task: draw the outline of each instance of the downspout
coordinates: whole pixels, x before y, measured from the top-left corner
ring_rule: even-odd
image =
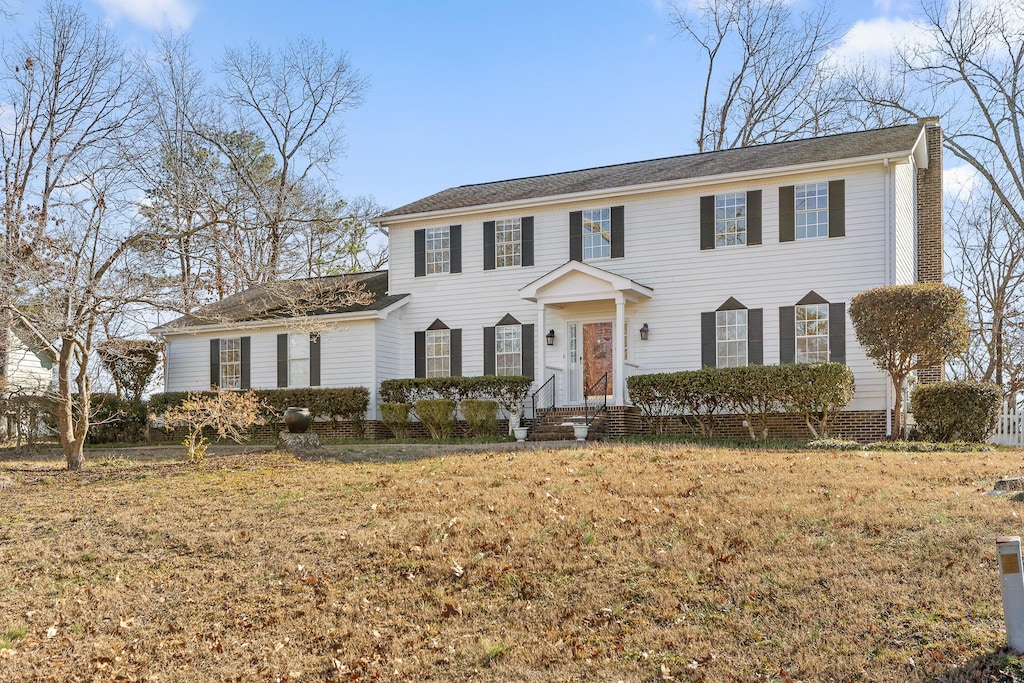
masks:
[[[895,243],[894,228],[895,222],[892,215],[893,203],[891,199],[892,187],[892,169],[887,157],[883,160],[884,176],[885,264],[884,284],[888,286],[894,283],[895,278],[893,273],[894,263],[892,252]],[[894,397],[892,393],[891,382],[887,379],[885,383],[885,398],[886,436],[892,437],[892,408]]]

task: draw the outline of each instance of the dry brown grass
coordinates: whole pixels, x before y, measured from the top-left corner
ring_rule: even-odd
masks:
[[[802,681],[988,680],[1004,641],[993,538],[1020,530],[1020,504],[984,494],[1000,476],[1021,474],[1021,453],[927,454],[780,453],[634,445],[571,450],[459,455],[388,464],[299,462],[280,455],[218,457],[199,469],[179,464],[92,466],[79,475],[0,465],[12,483],[0,496],[0,680],[449,680]]]

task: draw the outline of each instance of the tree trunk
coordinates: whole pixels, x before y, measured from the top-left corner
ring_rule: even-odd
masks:
[[[895,389],[895,402],[894,413],[892,421],[892,432],[890,436],[890,440],[899,440],[902,436],[902,431],[903,393],[903,386],[906,380],[906,376],[893,377],[893,382]]]
[[[58,429],[61,446],[66,458],[67,470],[72,471],[81,471],[84,461],[84,432],[88,427],[87,415],[78,419],[79,424],[84,421],[85,430],[81,429],[81,424],[76,425],[74,410],[74,397],[72,393],[71,367],[73,358],[74,341],[65,337],[62,341],[59,358],[58,373],[58,394],[56,409],[58,420]],[[85,397],[86,403],[89,397]]]

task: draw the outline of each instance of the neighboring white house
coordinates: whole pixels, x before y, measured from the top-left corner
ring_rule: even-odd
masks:
[[[51,389],[53,382],[53,368],[56,362],[56,358],[49,344],[44,340],[37,337],[35,333],[21,326],[15,325],[8,332],[8,347],[6,359],[0,355],[0,374],[3,378],[2,392],[10,397],[37,395],[47,392]]]
[[[935,118],[918,124],[451,188],[385,213],[379,220],[390,232],[389,272],[351,276],[370,281],[389,278],[374,305],[316,317],[344,324],[320,339],[320,386],[366,385],[374,392],[381,379],[433,375],[525,374],[535,378],[535,388],[551,380],[558,406],[583,402],[585,390],[607,374],[609,405],[627,406],[627,375],[754,363],[772,364],[829,360],[847,363],[856,376],[857,391],[845,423],[860,436],[884,435],[891,398],[885,376],[874,367],[856,341],[845,309],[854,294],[880,285],[942,280],[941,131]],[[167,339],[167,390],[207,389],[210,385],[270,387],[293,381],[280,368],[308,364],[311,354],[291,318],[266,316],[242,325],[230,320],[210,326],[185,318],[154,331]]]

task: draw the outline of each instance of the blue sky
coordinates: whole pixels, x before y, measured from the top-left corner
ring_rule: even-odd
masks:
[[[305,35],[347,52],[353,65],[371,80],[364,106],[346,115],[348,153],[335,164],[343,195],[373,195],[383,206],[394,207],[452,186],[693,152],[695,118],[701,95],[702,66],[694,49],[674,34],[665,2],[649,0],[519,0],[512,2],[420,2],[385,0],[280,3],[263,0],[82,0],[88,12],[106,19],[133,48],[149,49],[156,29],[171,24],[190,33],[200,65],[211,67],[226,45],[236,46],[253,39],[267,46],[283,45],[289,38]],[[907,10],[884,0],[844,2],[837,10],[849,31],[847,47],[865,50],[883,48],[892,32],[905,33]],[[40,4],[37,0],[8,0],[18,20],[33,20]]]

